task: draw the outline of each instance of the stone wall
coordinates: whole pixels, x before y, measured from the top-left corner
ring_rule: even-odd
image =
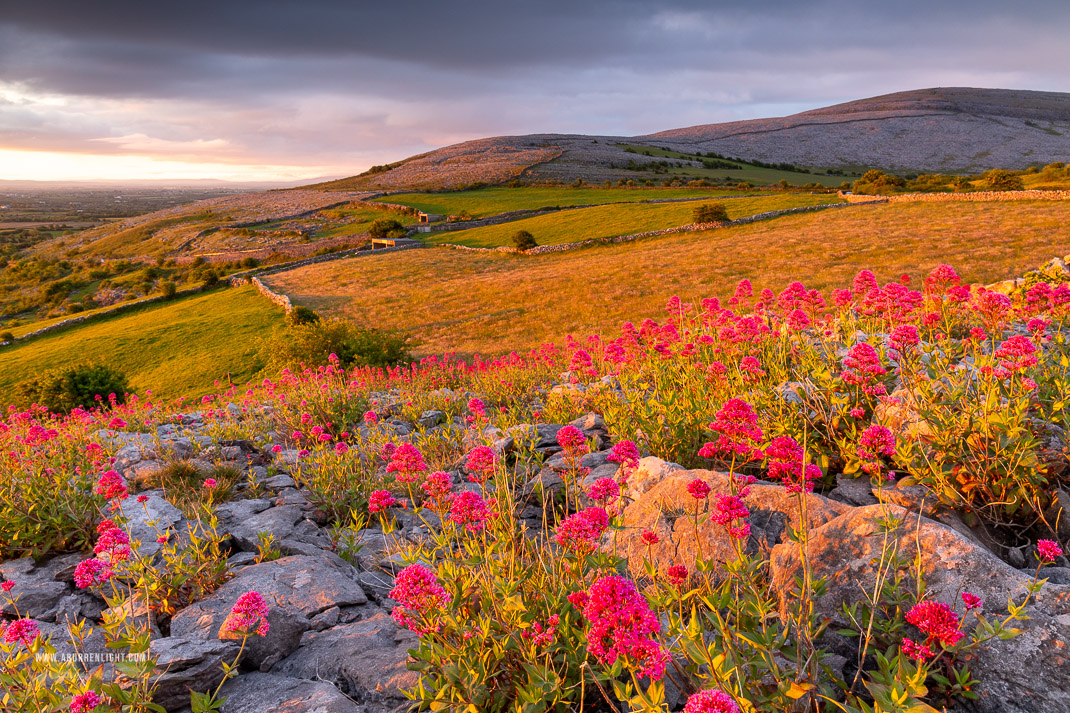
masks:
[[[841,193],[840,196],[852,204],[885,202],[894,203],[921,202],[981,202],[1004,201],[1033,200],[1070,200],[1070,190],[1024,190],[1022,191],[980,191],[957,193],[924,193],[898,194],[886,196],[847,194]]]

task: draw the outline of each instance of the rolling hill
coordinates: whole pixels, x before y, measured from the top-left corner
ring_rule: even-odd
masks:
[[[643,177],[666,153],[647,155],[633,148],[669,149],[676,154],[668,173],[691,178],[733,177],[754,182],[754,174],[743,175],[747,165],[733,171],[704,169],[698,152],[774,164],[791,163],[805,169],[796,176],[769,176],[771,183],[782,178],[798,184],[813,182],[837,185],[843,177],[822,180],[823,169],[854,170],[877,168],[907,173],[974,173],[993,168],[1018,169],[1070,159],[1070,94],[1007,89],[933,88],[877,96],[784,117],[692,126],[638,137],[589,136],[569,134],[541,134],[487,138],[458,144],[410,158],[366,174],[310,187],[328,190],[397,190],[405,188],[457,188],[478,183],[499,183],[514,179],[570,181],[579,178],[596,182]]]

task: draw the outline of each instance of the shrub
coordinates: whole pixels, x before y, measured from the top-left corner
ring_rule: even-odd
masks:
[[[402,238],[405,233],[405,229],[403,225],[395,219],[387,218],[378,218],[369,225],[368,232],[371,238],[376,239],[397,238],[396,231],[400,231]]]
[[[514,234],[512,239],[515,246],[518,250],[526,251],[539,246],[532,234],[525,230],[521,230]]]
[[[210,269],[205,272],[202,277],[203,283],[202,283],[205,288],[209,288],[217,285],[220,281],[220,277],[216,271]]]
[[[248,269],[252,269],[260,266],[260,262],[256,258],[250,257],[246,257],[241,262],[241,267]]]
[[[725,206],[721,204],[703,204],[695,208],[693,214],[693,222],[697,224],[721,222],[726,222],[730,221]]]
[[[172,281],[164,281],[160,286],[162,295],[166,298],[173,298],[177,293],[177,285]]]
[[[1023,183],[1020,177],[1008,171],[1000,169],[995,169],[984,172],[982,175],[988,188],[997,191],[1011,191],[1023,189]]]
[[[372,328],[361,327],[345,320],[329,319],[295,326],[288,330],[280,330],[264,344],[265,361],[276,370],[324,366],[332,361],[331,356],[336,357],[338,366],[345,368],[353,366],[372,366],[383,367],[409,361],[408,338],[403,336]]]
[[[8,331],[3,331],[5,332],[0,332],[0,343],[9,342],[13,342],[15,338],[12,332]]]
[[[313,309],[303,306],[296,306],[287,314],[287,321],[290,326],[298,326],[322,321],[320,317]]]
[[[107,365],[90,363],[66,366],[34,377],[20,384],[17,388],[21,401],[36,403],[58,413],[66,413],[77,407],[90,408],[97,405],[97,397],[106,402],[114,399],[113,403],[122,403],[129,388],[125,375]]]

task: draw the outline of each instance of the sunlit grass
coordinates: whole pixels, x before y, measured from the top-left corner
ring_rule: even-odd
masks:
[[[1064,228],[1070,218],[1070,204],[1053,201],[881,204],[783,217],[747,225],[537,256],[471,252],[436,248],[325,263],[271,276],[267,281],[303,305],[381,327],[404,329],[422,341],[419,352],[500,353],[562,339],[563,335],[617,329],[622,321],[660,316],[660,306],[674,293],[688,300],[711,296],[728,297],[741,277],[778,291],[793,279],[825,291],[849,282],[860,268],[874,269],[882,281],[897,279],[904,271],[918,279],[939,263],[953,264],[965,279],[986,282],[1022,273],[1049,259],[1070,252]]]
[[[593,238],[612,237],[681,226],[692,223],[694,211],[699,202],[678,203],[643,203],[611,205],[563,211],[506,223],[467,230],[429,235],[429,242],[458,244],[476,247],[512,246],[512,237],[519,229],[532,233],[539,245],[549,245],[580,241]],[[783,194],[754,198],[727,198],[718,200],[726,209],[730,218],[734,219],[763,212],[795,207],[841,202],[835,195]]]

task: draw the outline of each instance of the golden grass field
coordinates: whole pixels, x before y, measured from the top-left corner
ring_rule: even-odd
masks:
[[[1070,253],[1070,203],[1055,201],[876,204],[792,216],[700,233],[689,233],[539,256],[471,252],[442,247],[328,262],[270,276],[265,281],[295,301],[329,315],[344,316],[373,326],[403,330],[420,340],[419,353],[445,352],[495,354],[561,340],[566,333],[614,332],[623,321],[662,316],[661,306],[674,293],[690,301],[707,296],[728,297],[740,278],[752,279],[756,289],[767,287],[779,292],[791,279],[825,291],[846,285],[860,268],[872,269],[881,280],[894,280],[904,271],[919,279],[940,262],[951,264],[969,281],[988,282],[1020,274],[1053,257]]]

